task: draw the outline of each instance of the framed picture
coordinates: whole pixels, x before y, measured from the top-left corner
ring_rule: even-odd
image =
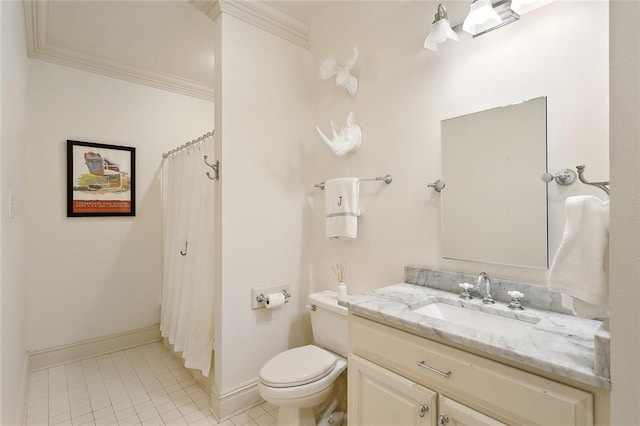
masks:
[[[135,148],[122,146],[67,140],[67,217],[106,216],[135,216]]]

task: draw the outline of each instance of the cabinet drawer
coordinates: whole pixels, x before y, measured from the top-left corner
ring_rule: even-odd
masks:
[[[467,404],[475,406],[479,410],[494,417],[501,418],[511,424],[536,425],[577,425],[586,426],[593,425],[593,396],[589,393],[446,345],[355,316],[350,314],[350,352],[370,360],[407,378]]]

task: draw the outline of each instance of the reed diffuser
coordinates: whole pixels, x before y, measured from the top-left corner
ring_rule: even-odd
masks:
[[[337,289],[338,297],[343,297],[347,295],[347,289],[345,284],[346,272],[346,266],[342,264],[336,264],[332,269],[338,281],[338,287]]]

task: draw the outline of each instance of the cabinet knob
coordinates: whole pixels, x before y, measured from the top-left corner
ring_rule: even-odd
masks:
[[[420,404],[418,408],[418,413],[419,417],[424,417],[427,412],[429,411],[429,407],[428,406],[424,404]]]
[[[449,418],[445,415],[440,414],[438,418],[438,426],[444,426],[445,424],[449,422]]]

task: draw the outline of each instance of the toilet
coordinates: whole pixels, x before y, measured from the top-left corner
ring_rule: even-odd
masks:
[[[336,292],[327,290],[309,295],[309,304],[314,344],[288,350],[277,355],[268,361],[260,370],[259,391],[263,399],[279,407],[278,426],[316,426],[314,408],[326,401],[332,394],[334,382],[347,367],[348,336],[347,319],[347,308],[338,305]]]

